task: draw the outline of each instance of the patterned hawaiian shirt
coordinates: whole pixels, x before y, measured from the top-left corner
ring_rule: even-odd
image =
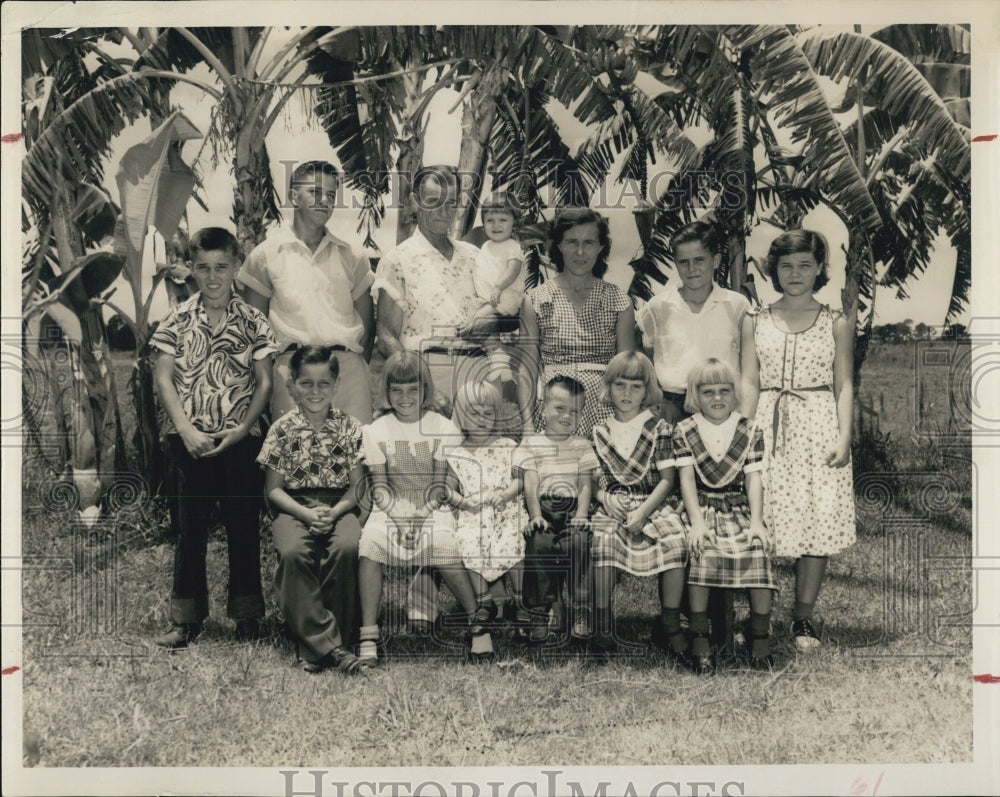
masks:
[[[277,353],[277,343],[264,315],[234,294],[227,307],[226,315],[214,329],[201,302],[200,292],[170,309],[149,339],[152,347],[175,358],[173,381],[186,417],[203,433],[212,434],[233,429],[241,423],[249,407],[256,386],[254,362]],[[162,435],[177,433],[166,412],[161,412],[160,424]],[[260,436],[260,422],[256,422],[248,434]]]
[[[256,461],[263,467],[271,469],[284,476],[284,487],[292,489],[315,488],[343,489],[350,485],[350,473],[361,461],[361,424],[354,418],[333,407],[329,411],[322,428],[317,431],[297,406],[278,419],[269,430]]]

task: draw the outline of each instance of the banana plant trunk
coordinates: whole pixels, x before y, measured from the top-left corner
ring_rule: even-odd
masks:
[[[70,368],[70,386],[52,385],[52,395],[58,397],[54,408],[61,413],[55,425],[63,427],[68,443],[67,464],[79,497],[79,509],[89,518],[97,517],[93,510],[115,478],[115,473],[124,470],[124,443],[114,378],[101,308],[91,305],[80,280],[74,280],[67,290],[66,302],[73,307],[80,324],[80,340],[74,341],[66,338]],[[63,273],[69,272],[83,253],[82,240],[69,219],[70,198],[65,186],[52,206],[52,230],[56,243],[60,268]]]
[[[262,132],[252,126],[244,126],[237,137],[234,161],[234,169],[237,185],[234,195],[233,216],[236,228],[236,236],[245,257],[258,244],[265,239],[265,210],[267,199],[263,188],[271,182],[267,179],[269,163]]]
[[[460,184],[457,210],[452,232],[456,238],[461,238],[473,227],[480,193],[482,189],[487,159],[487,145],[496,113],[497,103],[503,88],[503,73],[498,64],[492,64],[484,68],[482,76],[464,103],[462,121],[462,135],[458,166]]]

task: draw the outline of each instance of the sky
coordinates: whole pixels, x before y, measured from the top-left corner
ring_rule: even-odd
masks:
[[[926,273],[907,285],[908,299],[897,299],[894,289],[882,288],[876,292],[875,325],[910,320],[934,326],[943,324],[954,273],[955,251],[942,235]],[[283,162],[322,159],[338,162],[325,134],[306,111],[305,102],[312,92],[300,92],[292,98],[266,138],[275,184],[282,187],[287,179]],[[204,225],[235,227],[230,219],[234,182],[227,159],[214,169],[210,165],[210,148],[197,139],[184,145],[183,154],[188,163],[198,157],[205,185],[201,195],[208,208],[207,213],[193,201],[189,203],[189,227],[193,231]],[[631,210],[636,192],[609,179],[604,194],[611,199],[624,198],[600,209],[609,219],[613,243],[608,278],[625,289],[633,276],[628,264],[640,246]],[[424,163],[457,164],[461,135],[461,107],[452,110],[459,93],[443,88],[429,105]],[[847,231],[832,213],[820,207],[805,218],[803,226],[824,232],[830,244],[831,282],[816,295],[820,301],[839,307],[844,272]],[[194,86],[179,83],[170,97],[202,133],[208,132],[213,100]],[[552,101],[549,108],[571,150],[588,135],[588,129],[573,117],[571,111]],[[335,212],[329,226],[337,236],[360,243],[357,214],[348,207]],[[762,263],[771,240],[780,231],[761,222],[747,239],[747,254]],[[150,133],[149,123],[144,119],[113,141],[111,163],[115,165],[125,150]],[[383,254],[395,245],[396,211],[388,206],[386,217],[375,236],[380,251],[371,255]],[[759,297],[765,304],[779,296],[759,272],[755,279]],[[162,288],[152,306],[152,318],[160,317],[168,305]],[[267,48],[272,52],[290,35],[283,30],[273,32]],[[117,202],[118,194],[114,179],[115,167],[107,169],[105,185]],[[131,306],[130,290],[123,284],[115,297],[122,305]],[[690,135],[697,145],[704,143],[704,131],[694,130]],[[147,281],[152,275],[151,248],[147,247]],[[206,69],[195,69],[191,76],[210,79]],[[832,97],[839,90],[832,84],[827,84]],[[348,191],[344,198],[349,207],[353,195]],[[967,322],[968,312],[955,320]],[[654,292],[663,288],[654,284]]]

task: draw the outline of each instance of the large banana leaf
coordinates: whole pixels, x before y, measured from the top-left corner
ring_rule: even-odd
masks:
[[[116,179],[120,194],[123,241],[127,254],[125,273],[133,287],[137,308],[142,307],[138,292],[141,284],[142,253],[146,234],[151,223],[166,239],[174,234],[196,181],[193,170],[184,162],[174,144],[202,136],[197,129],[178,109],[144,141],[129,148],[120,161]]]

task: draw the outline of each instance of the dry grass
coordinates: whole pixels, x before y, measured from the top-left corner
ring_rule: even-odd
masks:
[[[255,645],[237,646],[222,615],[224,584],[212,583],[213,615],[198,645],[173,655],[152,648],[148,639],[164,629],[173,549],[163,537],[163,510],[154,506],[113,519],[115,543],[77,537],[67,513],[41,507],[45,475],[30,461],[26,470],[24,538],[26,561],[39,567],[24,571],[25,643],[24,677],[26,764],[41,766],[324,766],[328,764],[418,766],[661,764],[926,763],[963,762],[972,759],[971,607],[973,602],[967,501],[972,469],[956,460],[952,473],[965,479],[957,509],[920,517],[915,499],[900,509],[898,528],[871,511],[859,513],[859,543],[832,561],[819,606],[826,644],[819,655],[795,656],[788,633],[792,571],[781,565],[775,619],[777,669],[771,674],[731,668],[710,679],[678,671],[644,645],[656,601],[653,581],[626,577],[618,587],[620,635],[637,646],[631,654],[600,666],[578,651],[559,648],[537,658],[499,637],[497,663],[485,668],[462,667],[455,653],[425,641],[394,638],[389,664],[366,678],[346,679],[332,672],[313,677],[291,667],[293,652],[278,630],[273,599],[268,594],[269,637]],[[902,431],[914,424],[898,407],[882,425],[901,445],[894,455],[900,474],[924,469]],[[866,387],[885,390],[907,377],[905,364],[874,361]],[[225,573],[224,540],[218,533],[209,546],[210,573]],[[265,536],[264,579],[268,584],[274,559]],[[389,594],[402,595],[398,580]]]

